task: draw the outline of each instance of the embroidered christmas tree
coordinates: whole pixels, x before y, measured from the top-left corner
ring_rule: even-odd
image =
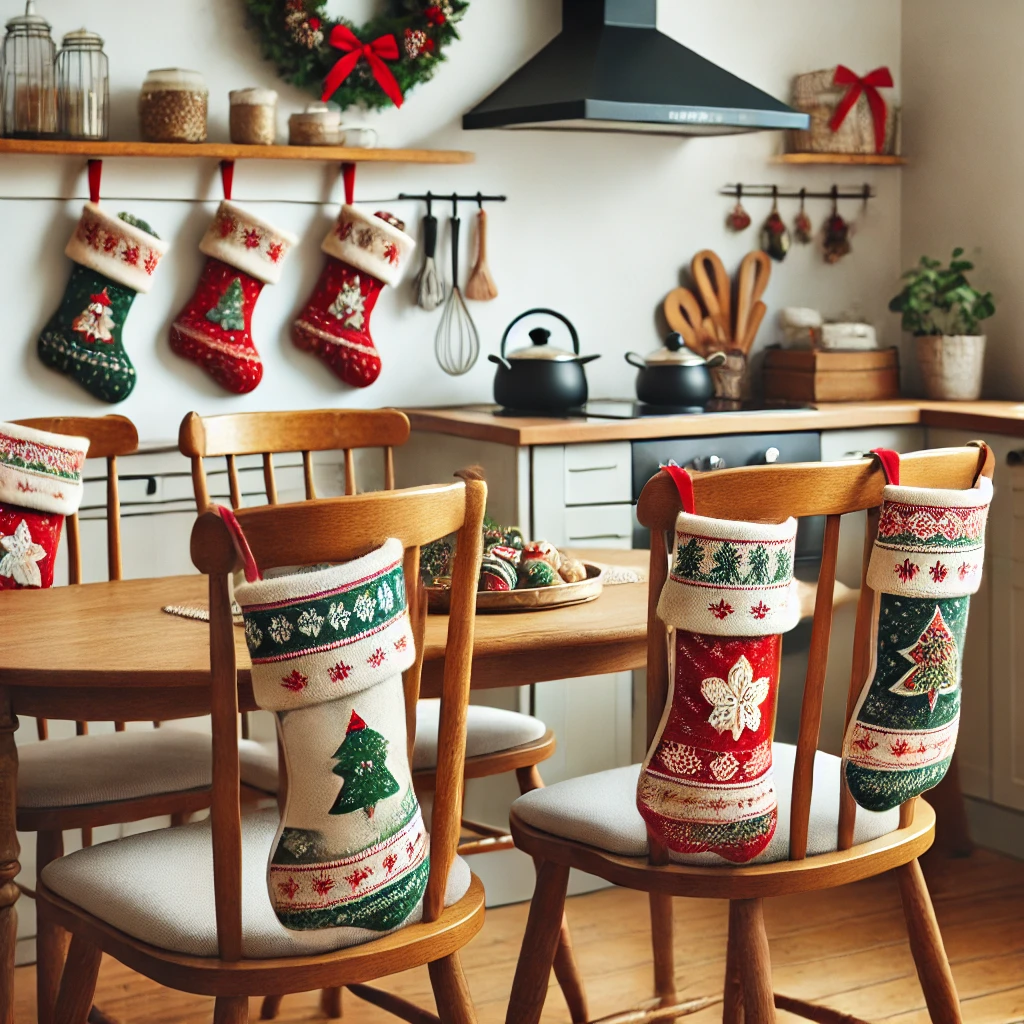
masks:
[[[384,736],[368,727],[353,709],[344,740],[332,757],[338,761],[331,771],[343,778],[343,786],[329,814],[343,814],[363,809],[368,817],[372,817],[376,803],[399,792],[399,784],[388,769],[386,763],[388,742]]]
[[[748,571],[744,583],[749,586],[754,585],[763,586],[769,584],[772,580],[770,566],[770,557],[767,547],[762,545],[756,545],[751,548],[748,558]]]
[[[675,570],[676,574],[686,579],[697,581],[703,580],[701,567],[704,555],[703,547],[696,538],[691,537],[685,545],[679,545],[677,552],[677,562]]]
[[[244,330],[245,324],[243,307],[244,295],[241,280],[236,276],[227,288],[214,307],[207,311],[205,315],[206,319],[220,326],[223,331],[233,331]]]
[[[708,580],[713,583],[721,585],[735,585],[741,582],[740,566],[741,556],[736,546],[727,541],[723,541],[712,554],[712,566],[708,574]]]
[[[958,682],[958,665],[959,657],[956,640],[943,618],[940,608],[936,606],[932,619],[913,645],[898,651],[914,666],[889,689],[894,693],[906,697],[927,695],[930,712],[934,709],[939,695],[956,689]]]

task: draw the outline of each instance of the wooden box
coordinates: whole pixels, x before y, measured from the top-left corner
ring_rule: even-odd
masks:
[[[897,348],[873,350],[801,350],[772,348],[766,350],[763,375],[764,395],[766,399],[812,402],[833,402],[899,399],[899,361]]]

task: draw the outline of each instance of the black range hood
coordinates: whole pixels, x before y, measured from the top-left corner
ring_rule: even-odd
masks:
[[[680,44],[656,29],[657,0],[563,0],[563,32],[462,119],[464,129],[527,129],[605,131],[689,135],[737,133],[769,129],[807,128],[807,117]]]

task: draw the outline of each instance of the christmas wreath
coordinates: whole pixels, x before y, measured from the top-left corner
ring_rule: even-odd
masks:
[[[386,11],[360,27],[342,18],[333,20],[324,15],[328,0],[245,0],[250,22],[260,37],[263,55],[275,64],[282,79],[338,103],[343,109],[357,104],[370,109],[401,104],[405,92],[430,78],[444,57],[444,48],[459,37],[456,27],[469,5],[468,0],[388,0]]]

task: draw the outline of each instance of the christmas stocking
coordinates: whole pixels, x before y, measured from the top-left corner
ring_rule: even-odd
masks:
[[[772,747],[781,651],[781,635],[799,621],[799,604],[792,575],[797,521],[791,518],[778,525],[710,519],[693,514],[692,487],[684,470],[670,467],[683,499],[683,510],[676,519],[674,563],[659,600],[658,615],[670,628],[670,694],[662,719],[638,780],[637,804],[651,835],[668,848],[671,859],[687,860],[687,855],[713,853],[730,862],[746,863],[762,852],[775,834],[777,806],[772,770]]]
[[[113,218],[90,201],[85,208],[65,252],[75,264],[61,304],[38,338],[38,353],[43,363],[71,377],[97,398],[107,402],[120,402],[132,392],[137,374],[122,345],[122,330],[136,293],[149,291],[157,266],[168,247],[145,222],[123,213]]]
[[[843,754],[846,783],[858,804],[873,811],[885,811],[935,786],[944,777],[954,750],[959,722],[962,656],[970,597],[981,585],[985,526],[992,495],[992,481],[982,475],[974,488],[961,491],[899,486],[898,455],[879,451],[890,482],[884,489],[877,536],[869,561],[867,584],[874,592],[871,666],[845,737]]]
[[[81,474],[89,444],[86,438],[51,433],[9,423],[0,423],[0,590],[28,587],[40,588],[52,586],[55,558],[65,515],[77,513],[83,490]]]
[[[391,539],[382,547],[350,563],[261,580],[251,563],[245,576],[252,581],[234,588],[242,609],[257,704],[275,713],[287,764],[288,788],[280,834],[269,865],[270,897],[280,921],[289,929],[306,930],[345,926],[385,933],[403,924],[418,906],[429,876],[429,841],[413,786],[408,758],[402,672],[413,664],[415,654],[406,603],[402,545]]]
[[[200,365],[226,390],[240,394],[252,391],[262,379],[263,367],[251,335],[251,315],[263,285],[279,281],[285,258],[297,239],[292,233],[275,228],[232,202],[224,200],[198,248],[208,257],[195,293],[171,326],[170,345],[175,353]]]
[[[350,205],[343,205],[337,222],[320,247],[329,258],[311,298],[293,326],[292,338],[298,348],[315,353],[346,383],[354,387],[364,387],[373,383],[380,374],[381,362],[370,333],[370,317],[382,287],[397,283],[415,246],[415,240],[404,232],[402,222],[384,211],[372,216]]]

